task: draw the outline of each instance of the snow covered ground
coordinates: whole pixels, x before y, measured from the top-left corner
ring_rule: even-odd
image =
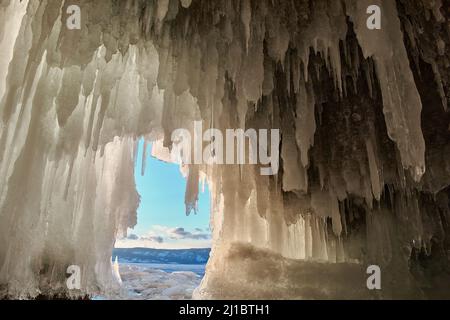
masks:
[[[147,300],[188,300],[192,299],[192,294],[195,288],[199,286],[205,271],[205,265],[199,265],[161,264],[120,264],[120,273],[122,281],[122,287],[119,294],[108,297],[96,297],[96,299]]]

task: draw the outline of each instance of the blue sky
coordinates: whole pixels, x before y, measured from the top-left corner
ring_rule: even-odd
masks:
[[[151,146],[148,146],[145,176],[141,176],[141,162],[144,143],[142,139],[139,144],[135,175],[137,189],[142,198],[138,212],[138,222],[136,227],[128,232],[128,239],[117,240],[116,247],[138,247],[143,246],[148,247],[165,248],[210,247],[209,215],[210,211],[210,197],[207,184],[203,193],[201,185],[198,204],[198,211],[196,215],[192,212],[188,217],[185,213],[184,197],[186,185],[186,180],[181,174],[179,165],[165,162],[156,159],[151,156]]]

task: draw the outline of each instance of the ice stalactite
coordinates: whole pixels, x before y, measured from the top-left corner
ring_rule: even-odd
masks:
[[[347,2],[348,13],[353,22],[358,41],[365,57],[373,57],[376,67],[377,76],[379,80],[383,101],[383,109],[389,136],[396,143],[401,155],[403,167],[413,169],[413,176],[416,181],[420,181],[425,169],[425,144],[421,129],[421,116],[422,104],[409,63],[408,57],[404,43],[395,1],[368,1],[351,1]],[[378,5],[382,10],[381,14],[383,18],[381,27],[385,32],[372,33],[367,27],[367,17],[359,13],[372,5]]]
[[[439,283],[448,268],[449,229],[450,141],[448,108],[450,72],[448,16],[441,1],[409,0],[386,1],[180,0],[69,1],[82,9],[81,30],[66,29],[68,0],[15,2],[4,0],[0,2],[1,25],[0,86],[0,294],[11,297],[91,294],[114,287],[110,253],[116,237],[135,224],[139,198],[133,182],[137,140],[141,137],[153,143],[152,154],[166,161],[174,161],[167,152],[178,147],[171,140],[173,131],[182,128],[194,133],[194,121],[200,121],[206,129],[281,129],[280,170],[276,176],[261,176],[259,165],[208,165],[200,163],[181,167],[189,182],[185,200],[188,213],[196,206],[199,179],[206,178],[212,191],[212,220],[214,244],[205,279],[195,295],[202,298],[226,297],[232,293],[239,297],[342,298],[349,289],[355,297],[374,297],[361,288],[366,282],[346,281],[349,274],[364,273],[364,265],[379,264],[385,271],[386,287],[379,297],[421,297],[450,295]],[[74,263],[83,267],[82,290],[76,293],[65,290],[65,268]],[[377,4],[382,10],[382,30],[367,30],[367,6]],[[325,272],[345,280],[328,281],[322,277]],[[239,288],[245,280],[253,283],[247,288]]]

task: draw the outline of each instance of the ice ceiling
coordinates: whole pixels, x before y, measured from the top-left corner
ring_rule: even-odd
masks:
[[[450,96],[450,34],[448,0],[130,0],[30,0],[26,1],[0,0],[0,296],[12,298],[60,295],[74,297],[114,289],[111,268],[111,252],[116,237],[135,225],[139,196],[136,191],[133,172],[138,138],[144,136],[147,142],[160,141],[170,149],[172,130],[191,127],[194,120],[203,120],[204,127],[281,129],[281,169],[277,176],[260,176],[258,166],[190,165],[186,205],[195,203],[199,177],[205,176],[210,183],[213,200],[212,221],[215,242],[205,279],[195,295],[200,298],[348,298],[449,297],[450,251],[450,133],[448,103]],[[369,293],[366,287],[366,266],[377,263],[383,271],[383,290]],[[66,267],[74,264],[82,266],[82,291],[66,291]],[[368,30],[366,8],[375,4],[382,8],[382,30]],[[81,8],[82,29],[68,30],[66,8],[74,3]]]

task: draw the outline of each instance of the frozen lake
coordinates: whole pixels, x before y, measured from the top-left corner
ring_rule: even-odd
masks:
[[[122,286],[120,292],[113,294],[108,297],[98,296],[93,298],[97,300],[101,299],[126,300],[188,300],[192,299],[192,293],[200,284],[205,272],[205,265],[164,264],[150,263],[123,263],[118,265],[122,282]]]
[[[183,271],[188,271],[196,274],[203,278],[205,271],[206,265],[190,264],[168,264],[148,263],[125,263],[120,265],[122,271],[122,266],[134,266],[140,268],[147,268],[152,269],[161,270],[168,273]]]

